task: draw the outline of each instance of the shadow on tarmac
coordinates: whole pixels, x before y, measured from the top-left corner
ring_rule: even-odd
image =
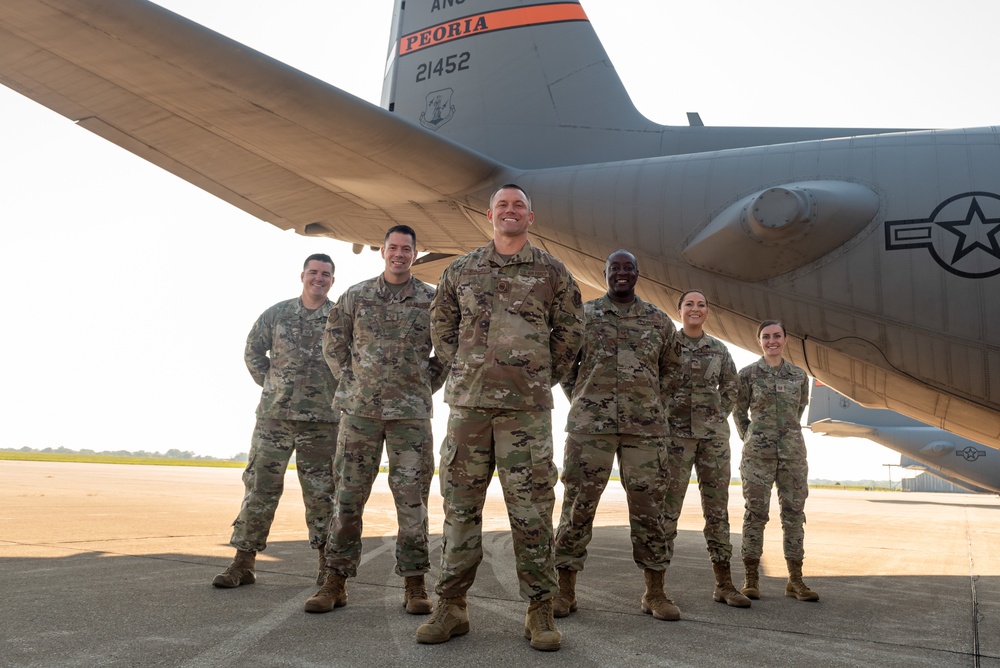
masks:
[[[64,557],[0,558],[0,590],[4,591],[0,666],[450,666],[489,665],[644,666],[999,666],[997,655],[984,655],[972,616],[998,613],[997,606],[978,609],[967,576],[810,576],[807,561],[806,582],[822,595],[819,603],[805,603],[783,596],[784,573],[766,568],[761,585],[763,598],[746,611],[712,601],[713,576],[700,531],[681,531],[667,579],[667,592],[682,609],[682,622],[660,622],[639,611],[644,578],[632,561],[627,526],[597,527],[586,568],[578,577],[579,612],[557,622],[565,638],[558,654],[535,653],[521,634],[526,605],[518,596],[509,531],[484,533],[484,559],[470,595],[471,633],[435,647],[416,644],[414,629],[427,618],[407,615],[402,606],[402,579],[394,574],[393,537],[366,538],[359,576],[348,581],[349,605],[326,614],[304,614],[302,604],[315,590],[315,554],[305,541],[276,541],[258,558],[257,584],[228,590],[209,585],[229,560],[176,553],[127,555],[88,551]],[[979,577],[972,580],[979,592],[1000,592],[1000,577]],[[436,582],[441,536],[434,535],[428,585]],[[742,569],[736,564],[733,579],[742,582]]]
[[[893,498],[879,499],[870,499],[870,503],[879,504],[893,504],[913,507],[914,512],[919,512],[918,508],[921,506],[967,508],[967,504],[920,499],[920,500],[901,498]],[[977,506],[985,510],[1000,511],[1000,505],[995,506]]]
[[[0,479],[0,667],[102,666],[365,667],[596,666],[816,667],[901,666],[1000,668],[1000,529],[995,520],[1000,501],[980,495],[911,493],[895,494],[811,488],[807,508],[805,580],[822,598],[811,604],[785,597],[779,513],[774,495],[764,544],[762,598],[749,609],[730,608],[712,600],[713,578],[705,546],[696,487],[687,492],[674,559],[667,574],[667,592],[682,610],[682,622],[661,622],[639,612],[643,576],[632,560],[624,496],[620,486],[609,485],[602,500],[587,566],[578,579],[579,611],[557,623],[563,634],[562,650],[550,653],[532,651],[522,634],[526,603],[519,598],[510,535],[499,490],[493,485],[484,514],[484,560],[470,594],[471,633],[437,646],[417,645],[414,630],[425,618],[407,615],[402,606],[402,580],[393,573],[395,513],[385,476],[379,476],[365,512],[364,554],[358,577],[348,581],[349,605],[324,615],[304,614],[303,603],[315,590],[316,555],[306,544],[300,491],[294,474],[287,474],[268,549],[258,556],[258,584],[225,591],[209,584],[232,558],[228,528],[244,491],[239,469],[18,462],[1,462]],[[442,527],[441,498],[434,483],[429,507],[432,532]],[[734,530],[739,530],[743,501],[734,487],[729,513]],[[434,535],[429,583],[436,581],[441,536]],[[743,579],[737,559],[733,578]]]

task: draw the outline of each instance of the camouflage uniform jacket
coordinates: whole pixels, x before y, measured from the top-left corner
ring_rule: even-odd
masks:
[[[728,417],[736,402],[738,387],[738,378],[734,362],[727,348],[721,341],[706,334],[694,341],[681,332],[677,335],[674,350],[681,363],[676,367],[670,383],[669,420],[671,436],[683,438],[704,439],[719,439],[728,442],[730,432]]]
[[[551,387],[569,373],[581,344],[582,330],[582,302],[578,286],[561,261],[527,243],[505,263],[496,253],[492,242],[455,260],[443,273],[432,307],[432,336],[435,349],[449,371],[445,392],[445,401],[454,406],[519,410],[547,410],[553,407]]]
[[[584,343],[572,372],[563,385],[571,401],[566,430],[572,433],[597,434],[624,434],[659,437],[668,435],[665,388],[676,364],[673,350],[676,334],[674,323],[662,310],[637,298],[628,306],[617,305],[606,295],[584,305]]]
[[[396,295],[388,288],[382,274],[375,278],[356,284],[343,293],[330,313],[323,343],[323,353],[334,375],[339,380],[335,407],[351,415],[379,420],[428,419],[432,416],[432,395],[443,383],[442,365],[432,353],[430,330],[430,305],[434,295],[434,288],[413,277]]]
[[[772,368],[762,359],[740,370],[737,403],[734,415],[738,431],[744,442],[744,455],[767,459],[806,459],[807,452],[801,429],[801,417],[808,403],[808,378],[803,370],[784,360],[778,367]]]
[[[258,418],[320,422],[339,422],[339,413],[333,410],[332,405],[337,383],[323,358],[322,347],[323,328],[333,305],[329,300],[310,314],[299,297],[273,305],[265,311],[254,324],[248,336],[244,355],[246,364],[255,382],[263,387],[261,399],[256,412]]]

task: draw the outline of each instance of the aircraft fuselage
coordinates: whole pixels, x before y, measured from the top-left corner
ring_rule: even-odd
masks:
[[[696,286],[713,296],[713,334],[754,351],[756,324],[766,318],[781,318],[794,340],[790,356],[815,377],[870,407],[886,407],[1000,448],[1000,377],[989,372],[1000,365],[1000,310],[994,306],[1000,268],[1000,149],[994,127],[975,130],[911,132],[805,142],[528,172],[516,175],[536,197],[536,235],[586,283],[600,288],[604,257],[620,246],[636,252],[643,272],[642,295],[671,312],[681,291]]]

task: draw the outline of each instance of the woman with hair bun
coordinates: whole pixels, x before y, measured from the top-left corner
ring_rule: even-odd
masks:
[[[678,300],[678,317],[682,325],[675,348],[679,363],[669,384],[670,422],[669,480],[664,507],[668,558],[672,556],[678,521],[693,467],[696,471],[703,515],[705,522],[703,530],[715,577],[714,600],[734,607],[749,608],[752,602],[733,586],[731,572],[732,548],[728,510],[729,490],[732,475],[728,417],[736,401],[738,379],[734,362],[725,344],[703,332],[709,313],[708,299],[701,290],[687,290]]]
[[[802,601],[818,601],[819,595],[804,584],[802,576],[805,513],[804,507],[808,492],[807,452],[801,429],[801,416],[808,403],[809,380],[803,370],[782,358],[787,340],[784,324],[775,320],[766,320],[759,325],[757,336],[763,355],[758,361],[740,370],[737,402],[734,414],[737,430],[744,443],[740,469],[745,503],[742,543],[742,554],[746,577],[742,593],[752,599],[759,599],[759,569],[763,546],[763,531],[769,518],[768,513],[772,484],[777,487],[783,538],[783,550],[789,575],[784,594]]]

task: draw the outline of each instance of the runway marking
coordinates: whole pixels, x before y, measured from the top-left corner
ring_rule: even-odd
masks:
[[[256,623],[243,628],[239,633],[218,645],[181,664],[187,668],[211,668],[232,662],[233,658],[254,650],[256,643],[285,622],[294,615],[304,615],[303,602],[317,590],[316,585],[311,585],[279,605],[269,614]],[[359,566],[363,566],[369,561],[394,548],[396,540],[389,540],[363,554]]]
[[[965,508],[965,526],[968,550],[968,555],[970,570],[970,578],[972,601],[972,619],[974,668],[980,668],[981,664],[980,630],[979,625],[980,618],[978,602],[977,586],[975,585],[980,576],[976,575],[971,532],[971,526],[968,515],[968,505]]]

